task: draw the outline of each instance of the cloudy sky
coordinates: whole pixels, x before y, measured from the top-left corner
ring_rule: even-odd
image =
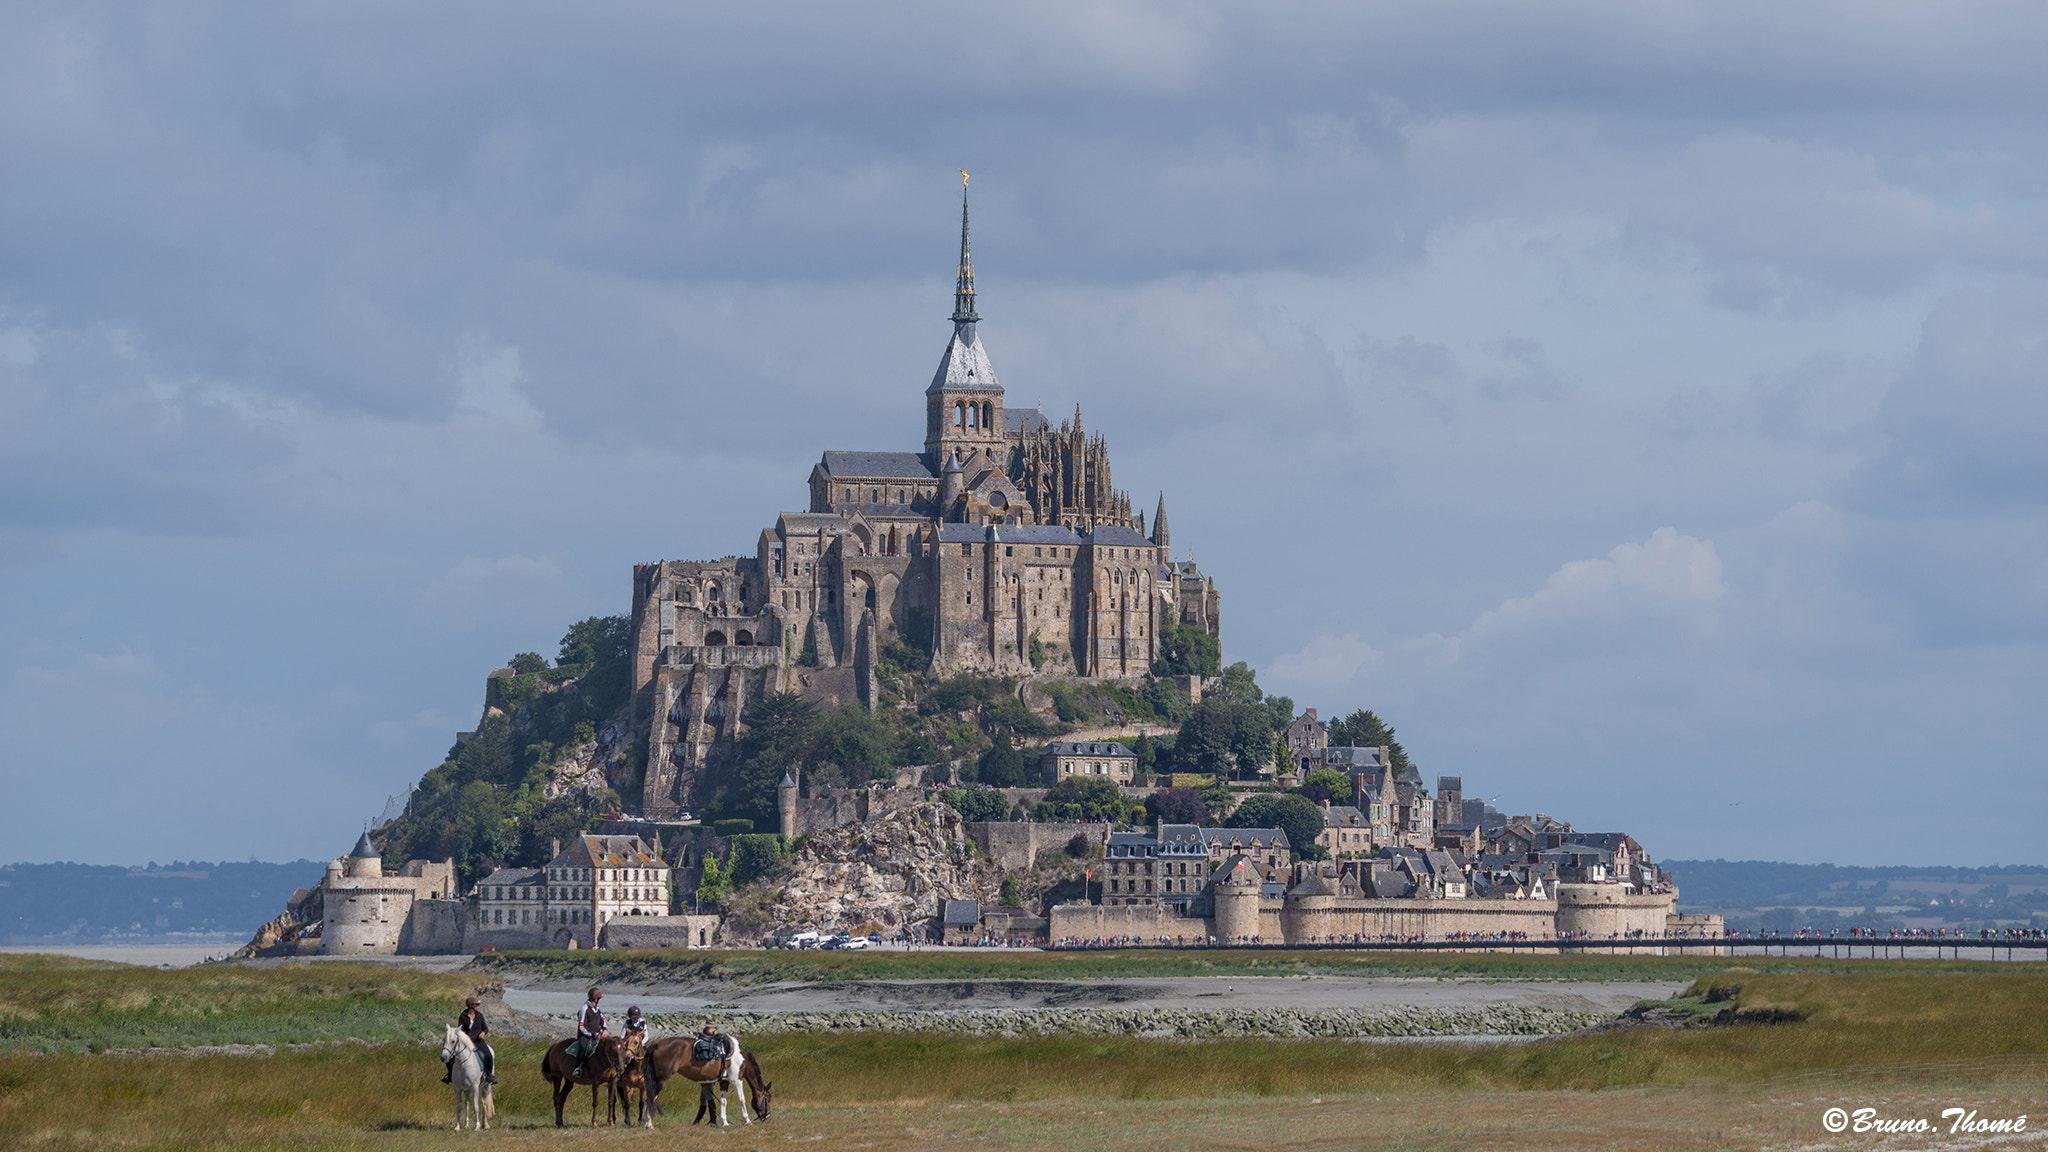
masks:
[[[1425,774],[1462,773],[1469,794],[1638,835],[1655,855],[1876,863],[2037,861],[2048,671],[2048,71],[2038,67],[2048,18],[2036,4],[1499,3],[1206,5],[1128,4],[6,5],[0,16],[0,743],[7,859],[285,858],[333,854],[476,720],[485,672],[585,616],[627,611],[631,563],[743,552],[776,512],[803,507],[807,469],[823,448],[917,448],[924,387],[947,336],[960,167],[973,170],[982,333],[1014,407],[1082,408],[1141,507],[1165,490],[1176,538],[1223,587],[1226,655],[1325,715],[1368,705],[1392,721]]]

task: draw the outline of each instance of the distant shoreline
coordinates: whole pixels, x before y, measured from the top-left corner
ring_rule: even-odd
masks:
[[[225,935],[213,940],[166,943],[82,944],[41,944],[0,946],[0,954],[54,954],[101,961],[155,967],[189,967],[208,960],[221,958],[238,949],[245,940]]]

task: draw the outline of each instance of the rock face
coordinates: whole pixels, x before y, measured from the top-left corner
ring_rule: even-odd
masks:
[[[841,827],[807,837],[794,853],[786,871],[727,900],[728,917],[723,940],[761,936],[771,930],[838,931],[873,922],[891,933],[908,928],[914,936],[924,932],[928,920],[939,915],[945,899],[967,899],[994,904],[1004,875],[999,867],[976,855],[959,814],[943,802],[927,801],[893,812],[872,823]]]

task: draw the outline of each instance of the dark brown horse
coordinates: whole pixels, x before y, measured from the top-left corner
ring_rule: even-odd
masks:
[[[639,1101],[639,1123],[652,1126],[647,1120],[645,1064],[645,1030],[630,1032],[623,1042],[623,1070],[612,1085],[616,1106],[623,1108],[628,1125],[635,1123],[634,1114],[635,1092]],[[614,1103],[607,1103],[608,1124],[615,1117]]]
[[[649,1109],[655,1117],[661,1115],[660,1097],[664,1086],[672,1079],[712,1086],[728,1075],[727,1061],[721,1057],[700,1061],[693,1058],[694,1039],[689,1037],[670,1037],[649,1047],[642,1063],[646,1086],[645,1096]],[[754,1115],[763,1120],[768,1119],[771,1101],[771,1084],[765,1080],[754,1057],[743,1053],[738,1059],[739,1078],[745,1083]],[[740,1101],[742,1119],[749,1123],[747,1100]],[[718,1123],[728,1125],[721,1097]]]
[[[592,1088],[591,1125],[597,1123],[597,1090],[601,1085],[607,1089],[607,1099],[611,1099],[615,1083],[625,1070],[624,1046],[618,1038],[607,1036],[598,1040],[596,1050],[585,1060],[584,1075],[575,1076],[576,1062],[569,1052],[571,1040],[559,1041],[549,1048],[543,1059],[541,1071],[552,1087],[557,1126],[563,1126],[563,1111],[566,1100],[576,1086],[586,1085]]]

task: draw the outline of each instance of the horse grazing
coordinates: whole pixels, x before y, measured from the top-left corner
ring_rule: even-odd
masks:
[[[753,1123],[748,1114],[749,1096],[754,1115],[763,1121],[769,1117],[772,1085],[764,1079],[756,1060],[733,1045],[737,1054],[730,1062],[721,1056],[702,1061],[695,1058],[693,1038],[675,1037],[662,1040],[649,1047],[643,1061],[648,1107],[655,1116],[661,1115],[660,1093],[668,1081],[678,1079],[697,1083],[708,1089],[721,1084],[736,1087],[743,1082],[747,1090],[736,1095],[744,1123]],[[729,1126],[724,1098],[720,1094],[717,1115],[720,1126]]]
[[[552,1087],[557,1126],[563,1126],[564,1104],[575,1087],[587,1085],[592,1089],[591,1125],[597,1124],[597,1088],[604,1085],[609,1099],[617,1080],[624,1072],[624,1046],[618,1038],[606,1036],[597,1041],[596,1051],[586,1058],[583,1076],[575,1076],[576,1060],[568,1053],[573,1040],[558,1041],[548,1049],[542,1060],[542,1074]]]
[[[455,1098],[455,1130],[461,1131],[466,1111],[471,1119],[473,1129],[487,1129],[494,1114],[492,1087],[486,1082],[474,1042],[465,1032],[454,1026],[447,1026],[442,1055],[443,1061],[452,1061],[451,1077]]]

